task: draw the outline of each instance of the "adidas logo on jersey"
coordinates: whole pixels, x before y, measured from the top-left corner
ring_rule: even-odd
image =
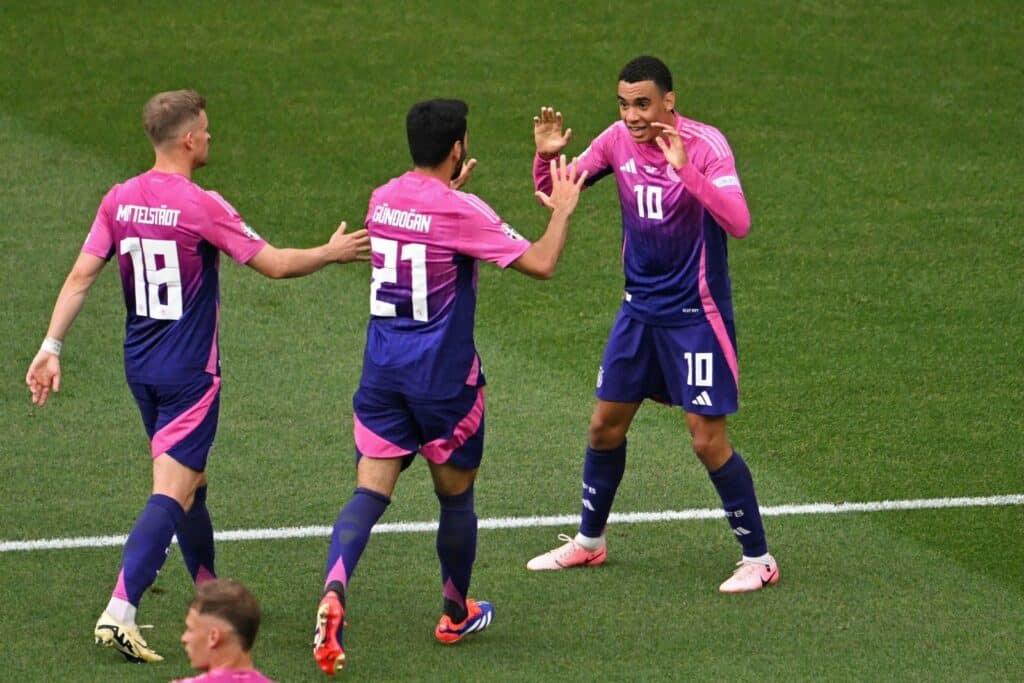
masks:
[[[635,161],[632,157],[624,164],[619,167],[619,170],[624,173],[637,174],[637,169]]]
[[[713,405],[709,395],[708,395],[707,391],[702,391],[692,402],[693,405],[704,406],[709,407]]]

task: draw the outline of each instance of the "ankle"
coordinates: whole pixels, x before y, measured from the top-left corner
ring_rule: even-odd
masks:
[[[745,554],[742,557],[742,561],[746,563],[756,563],[768,566],[774,563],[774,559],[771,554],[766,552],[764,554],[756,556],[749,556]]]
[[[604,534],[596,537],[586,536],[581,533],[577,533],[573,540],[577,544],[590,551],[595,551],[603,547],[606,543]]]

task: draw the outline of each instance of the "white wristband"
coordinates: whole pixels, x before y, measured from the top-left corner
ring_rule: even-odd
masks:
[[[50,353],[56,356],[60,355],[62,347],[62,341],[47,336],[42,343],[40,350]]]

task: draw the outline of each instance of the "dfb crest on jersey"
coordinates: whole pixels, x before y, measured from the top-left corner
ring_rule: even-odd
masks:
[[[522,240],[525,238],[507,223],[502,223],[502,229],[505,234],[509,239],[516,240]]]
[[[253,240],[258,240],[262,238],[255,231],[252,227],[247,224],[246,222],[242,221],[241,226],[243,231],[249,238]]]

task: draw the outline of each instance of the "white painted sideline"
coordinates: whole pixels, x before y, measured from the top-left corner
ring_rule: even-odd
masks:
[[[985,497],[965,497],[849,503],[820,503],[761,507],[762,516],[775,516],[872,512],[951,508],[1024,505],[1024,493]],[[120,546],[125,542],[126,535],[0,542],[0,552]],[[247,529],[215,532],[216,541],[265,540],[330,536],[331,526],[305,526],[264,529]],[[715,508],[652,512],[612,513],[609,523],[644,523],[710,519],[723,517],[723,510]],[[574,527],[578,522],[578,515],[572,515],[479,519],[479,529],[503,529],[560,526]],[[422,522],[400,522],[380,524],[373,529],[373,533],[404,533],[431,532],[437,529],[437,521]]]

